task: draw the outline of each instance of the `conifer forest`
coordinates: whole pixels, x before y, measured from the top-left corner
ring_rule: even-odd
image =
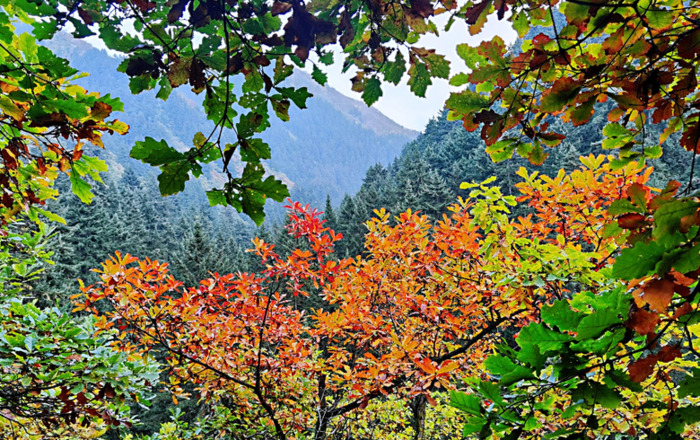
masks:
[[[0,438],[15,440],[452,440],[633,440],[700,439],[700,181],[695,163],[700,151],[700,4],[681,0],[0,0]],[[444,107],[417,133],[372,107],[398,85],[421,99],[443,81],[452,87]],[[349,78],[354,99],[332,88],[339,67]],[[454,59],[441,52],[457,28],[464,38],[453,45]]]

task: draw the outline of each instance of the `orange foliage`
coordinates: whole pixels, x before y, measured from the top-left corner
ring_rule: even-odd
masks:
[[[611,202],[625,197],[627,187],[645,182],[649,173],[633,165],[614,171],[599,156],[582,159],[586,166],[568,176],[562,173],[553,178],[522,172],[519,202],[529,205],[530,215],[511,220],[508,206],[516,204],[514,198],[502,196],[498,189],[475,183],[470,198],[450,207],[451,214],[433,225],[421,214],[408,211],[393,219],[382,209],[368,224],[365,256],[341,261],[333,256],[333,244],[341,237],[326,227],[316,211],[295,203],[290,206],[290,234],[307,239],[310,250],[296,250],[287,258],[280,257],[271,245],[256,239],[255,250],[267,267],[261,273],[215,274],[196,287],[187,288],[167,274],[167,265],[119,254],[102,264],[99,284],[84,288],[84,301],[77,307],[94,311],[95,302],[106,299],[114,310],[102,318],[102,327],[119,326],[124,350],[166,349],[174,391],[185,381],[197,383],[200,396],[208,400],[230,399],[239,417],[267,417],[278,439],[293,436],[315,423],[316,438],[323,438],[333,420],[368,404],[369,400],[392,393],[412,400],[440,387],[453,388],[457,376],[471,375],[490,351],[501,324],[521,325],[539,317],[537,305],[562,295],[571,281],[595,289],[606,280],[597,273],[599,262],[607,260],[616,248],[615,237],[626,233],[606,212]],[[323,302],[308,315],[292,306],[291,295],[307,295],[313,289]]]

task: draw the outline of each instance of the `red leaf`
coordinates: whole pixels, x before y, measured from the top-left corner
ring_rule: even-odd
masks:
[[[678,345],[667,345],[662,348],[657,354],[659,361],[664,362],[670,362],[675,359],[681,357],[682,354]]]
[[[78,14],[83,21],[86,25],[90,25],[94,23],[92,16],[86,11],[80,7],[77,8]]]
[[[82,405],[83,405],[87,403],[87,399],[83,392],[81,392],[77,394],[76,398],[79,404]]]
[[[428,0],[413,0],[411,3],[411,11],[416,14],[424,18],[428,18],[434,14],[434,10],[430,1]]]
[[[689,313],[693,311],[693,309],[690,303],[686,302],[684,304],[677,309],[674,313],[673,318],[676,319]]]
[[[696,29],[696,30],[682,38],[678,42],[678,54],[682,57],[689,60],[694,61],[700,56],[700,29]]]
[[[656,355],[652,355],[645,358],[637,360],[637,361],[630,364],[628,368],[629,375],[631,380],[638,383],[642,382],[652,374],[655,366],[658,360]]]
[[[478,113],[474,117],[474,121],[478,123],[485,123],[494,122],[502,116],[492,110],[485,110]]]
[[[618,219],[618,223],[621,228],[626,229],[637,229],[642,227],[646,225],[646,217],[643,215],[635,213],[630,213],[620,216]]]
[[[468,8],[465,14],[466,20],[469,25],[473,25],[476,24],[482,14],[486,11],[492,0],[485,0],[481,2],[476,4]]]
[[[658,323],[660,319],[658,314],[645,311],[640,309],[634,312],[631,316],[626,326],[634,330],[641,335],[645,335],[653,331]]]
[[[103,387],[102,392],[104,392],[104,396],[109,399],[115,398],[116,394],[116,393],[113,387],[108,383]]]
[[[696,152],[696,154],[700,153],[700,117],[697,122],[684,131],[680,142],[683,147],[688,151]]]
[[[287,3],[279,1],[275,1],[272,6],[271,11],[271,15],[275,16],[278,15],[283,14],[289,11],[292,7],[291,3]]]

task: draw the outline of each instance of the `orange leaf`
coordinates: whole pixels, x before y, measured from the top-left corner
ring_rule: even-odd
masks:
[[[434,374],[436,371],[436,369],[432,362],[429,358],[425,357],[415,363],[426,373],[430,375]]]
[[[630,319],[627,324],[628,328],[630,328],[634,330],[641,335],[645,335],[653,331],[656,327],[659,321],[659,316],[655,313],[651,313],[644,310],[637,310],[631,315]]]
[[[666,310],[670,303],[674,294],[674,282],[667,280],[652,280],[644,285],[642,298],[646,303],[650,305],[651,309],[658,312],[662,312]]]
[[[442,365],[438,371],[438,374],[446,374],[458,368],[459,366],[460,365],[456,362],[452,361]]]
[[[676,319],[689,313],[693,310],[693,309],[690,303],[686,302],[685,301],[674,313],[673,318]]]

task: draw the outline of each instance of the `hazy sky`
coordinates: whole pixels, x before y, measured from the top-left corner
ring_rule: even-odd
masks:
[[[388,83],[382,85],[383,95],[373,106],[402,126],[419,131],[423,130],[429,120],[440,112],[450,92],[460,90],[450,86],[447,80],[432,78],[433,84],[428,87],[425,98],[416,97],[410,90],[405,79],[397,86]],[[473,46],[498,34],[508,45],[518,38],[508,21],[499,21],[493,13],[482,31],[476,38],[470,35],[464,22],[456,21],[448,33],[441,32],[439,37],[432,34],[423,36],[416,45],[435,50],[451,61],[450,68],[450,75],[460,72],[466,71],[466,66],[456,52],[456,46],[461,43],[467,43]],[[350,72],[343,74],[341,56],[336,55],[334,65],[325,67],[329,86],[354,99],[361,100],[360,94],[351,90],[351,78],[355,75]],[[104,43],[94,36],[86,40],[98,48],[105,48]],[[439,30],[443,27],[446,18],[439,17],[435,20]]]
[[[421,132],[429,120],[440,112],[450,92],[458,89],[450,86],[447,80],[433,79],[433,83],[428,89],[425,98],[420,98],[411,93],[405,79],[398,87],[391,84],[382,84],[383,95],[374,106],[386,115],[401,125]],[[477,38],[469,35],[466,24],[462,22],[455,22],[449,33],[441,33],[439,37],[432,35],[424,36],[416,46],[422,45],[427,48],[435,48],[437,52],[444,55],[451,61],[450,68],[450,75],[467,70],[466,66],[456,53],[456,44],[467,43],[474,46],[483,40],[489,39],[495,35],[499,35],[508,44],[514,42],[517,37],[509,22],[505,21],[499,22],[493,14],[482,32]],[[342,93],[355,99],[360,99],[360,94],[351,90],[351,84],[350,80],[354,75],[350,73],[345,74],[341,73],[342,64],[339,56],[335,57],[336,64],[328,68],[329,85]]]

